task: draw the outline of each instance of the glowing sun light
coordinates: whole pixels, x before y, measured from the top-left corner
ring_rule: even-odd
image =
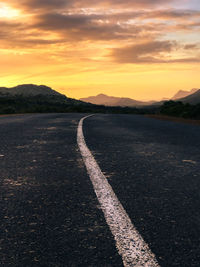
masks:
[[[3,18],[11,18],[15,17],[19,15],[19,11],[15,9],[13,9],[7,6],[3,5],[0,4],[0,19]]]

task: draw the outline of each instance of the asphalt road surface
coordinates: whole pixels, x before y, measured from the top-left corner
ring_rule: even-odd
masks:
[[[85,114],[40,114],[36,115],[21,115],[0,117],[0,258],[0,266],[79,266],[123,266],[122,260],[117,251],[114,239],[107,224],[88,175],[78,147],[76,138],[78,123]],[[200,126],[196,126],[130,115],[97,115],[85,119],[83,126],[85,141],[115,193],[129,216],[133,224],[156,257],[160,266],[200,266]]]

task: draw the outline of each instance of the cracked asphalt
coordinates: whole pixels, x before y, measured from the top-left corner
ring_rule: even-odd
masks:
[[[0,252],[0,266],[101,266],[123,266],[121,258],[116,250],[114,241],[99,205],[79,151],[77,145],[76,138],[78,122],[85,114],[29,114],[25,115],[7,116],[0,117]],[[168,267],[175,266],[187,267],[200,266],[200,151],[200,126],[153,119],[141,116],[129,115],[108,115],[98,114],[85,120],[83,128],[86,142],[121,203],[127,212],[132,222],[156,256],[160,266]]]
[[[122,261],[115,248],[114,241],[99,205],[76,143],[76,132],[79,119],[85,115],[77,114],[49,114],[45,115],[25,115],[0,117],[0,211],[0,266],[73,266],[122,266]]]
[[[130,217],[132,222],[156,256],[160,266],[169,267],[174,266],[189,267],[194,266],[200,266],[200,172],[200,126],[174,122],[158,120],[141,116],[123,115],[97,115],[90,118],[85,121],[84,130],[85,138],[89,147],[107,178],[118,198]]]

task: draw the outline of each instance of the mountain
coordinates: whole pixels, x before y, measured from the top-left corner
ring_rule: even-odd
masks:
[[[96,96],[91,96],[86,98],[82,98],[79,100],[86,102],[86,103],[90,103],[98,105],[110,106],[111,107],[118,106],[123,107],[150,108],[158,107],[162,105],[167,101],[170,100],[170,99],[166,99],[164,98],[160,101],[150,101],[144,102],[146,101],[140,101],[129,98],[117,97],[109,96],[104,94],[100,94]],[[181,101],[184,103],[188,103],[186,102],[193,104],[200,103],[200,100],[198,96],[198,91],[199,93],[200,89],[194,88],[189,91],[180,90],[172,97],[171,100],[176,101]]]
[[[85,98],[81,98],[80,100],[85,102],[94,104],[98,105],[113,106],[130,107],[136,107],[147,106],[152,104],[156,101],[143,102],[145,101],[139,101],[129,98],[124,98],[109,96],[104,94],[100,94],[96,96],[92,96]]]
[[[85,103],[79,100],[69,98],[46,86],[42,85],[26,84],[22,84],[12,88],[0,87],[0,114],[17,113],[33,113],[38,112],[36,113],[59,112],[89,112],[94,109],[94,105]]]
[[[200,89],[196,89],[195,93],[189,95],[183,98],[178,99],[178,101],[180,101],[184,103],[188,103],[193,105],[198,104],[200,103]]]
[[[180,90],[170,99],[174,100],[177,100],[188,96],[195,93],[195,92],[199,90],[199,89],[194,88],[189,91]]]
[[[145,111],[134,108],[128,107],[113,107],[101,105],[96,105],[67,97],[57,92],[49,87],[42,85],[26,84],[22,84],[12,88],[0,87],[0,114],[38,113],[51,113],[49,112],[58,113],[78,112],[85,113],[115,113],[138,114]]]
[[[17,95],[26,96],[35,96],[39,95],[52,96],[65,96],[57,92],[49,87],[42,85],[26,84],[22,84],[24,85],[19,85],[15,87],[10,88],[4,87],[0,87],[0,94],[7,94],[15,96]]]

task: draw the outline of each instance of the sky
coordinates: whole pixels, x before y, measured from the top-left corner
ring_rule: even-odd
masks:
[[[96,95],[100,93],[123,97],[129,97],[140,100],[157,100],[166,97],[171,97],[179,90],[189,90],[193,88],[200,88],[200,0],[91,0],[8,0],[0,1],[0,86],[12,87],[17,85],[30,83],[47,85],[69,97],[78,98]]]

